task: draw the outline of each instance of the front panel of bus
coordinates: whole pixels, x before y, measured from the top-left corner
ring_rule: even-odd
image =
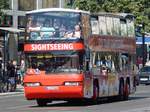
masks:
[[[83,57],[82,59],[83,54],[81,52],[71,51],[73,52],[58,51],[54,51],[56,52],[44,53],[35,53],[27,54],[26,57],[26,64],[27,70],[26,75],[24,79],[25,89],[26,96],[28,99],[37,98],[47,98],[48,96],[52,98],[78,98],[82,96],[83,92],[83,87],[82,89],[83,83],[83,71],[82,73]]]

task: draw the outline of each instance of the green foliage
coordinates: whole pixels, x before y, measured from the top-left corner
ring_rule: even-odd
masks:
[[[98,12],[100,9],[100,5],[97,4],[99,3],[94,0],[75,0],[74,5],[74,7],[78,7],[79,9],[88,11],[93,12]]]
[[[2,9],[7,9],[9,6],[9,0],[0,0],[0,17],[4,15],[4,12],[3,14]]]
[[[118,12],[131,13],[135,15],[136,19],[136,25],[141,24],[143,21],[145,24],[145,31],[150,32],[150,0],[75,0],[74,3],[74,8],[77,7],[82,10],[84,10],[92,12],[98,12],[102,11],[109,12]]]

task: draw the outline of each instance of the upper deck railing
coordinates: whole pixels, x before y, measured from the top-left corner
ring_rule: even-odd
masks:
[[[135,37],[134,24],[134,16],[132,14],[128,13],[99,13],[95,14],[92,14],[91,16],[92,34],[102,35],[122,37],[128,38],[126,37],[133,38]]]

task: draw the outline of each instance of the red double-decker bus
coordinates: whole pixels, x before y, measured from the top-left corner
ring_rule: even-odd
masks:
[[[99,98],[113,96],[119,96],[120,99],[127,99],[129,94],[135,91],[134,77],[135,79],[134,70],[135,41],[134,37],[126,36],[114,36],[110,34],[101,34],[99,29],[100,23],[100,15],[92,15],[88,12],[79,10],[65,9],[53,8],[48,9],[42,9],[28,12],[26,16],[27,16],[26,39],[24,46],[26,73],[24,77],[24,88],[25,96],[27,100],[36,100],[39,106],[43,106],[52,101],[57,100],[64,100],[71,101],[79,99],[90,99],[95,102]],[[127,20],[127,18],[133,23],[133,19],[132,15],[124,17],[119,15],[115,16],[112,13],[112,22],[114,17],[117,22],[122,19]],[[133,28],[133,24],[129,24],[132,28]],[[107,15],[101,15],[106,18]],[[121,26],[119,29],[123,29]],[[103,26],[105,27],[103,22]]]

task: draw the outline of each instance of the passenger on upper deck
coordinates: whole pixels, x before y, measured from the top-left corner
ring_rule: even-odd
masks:
[[[34,20],[31,19],[33,18],[29,18],[28,23],[28,27],[27,25],[28,29],[28,32],[33,31],[39,31],[41,26],[40,25],[36,19]]]
[[[41,33],[40,34],[42,38],[49,38],[55,34],[55,30],[53,26],[52,25],[52,21],[47,19],[47,21],[46,19],[43,25],[43,27],[41,27]]]
[[[68,30],[68,32],[66,32],[65,37],[70,38],[72,37],[79,38],[81,37],[81,30],[79,25],[75,25],[74,27],[74,31],[72,30]]]
[[[69,26],[68,25],[67,30],[65,33],[64,37],[67,38],[71,38],[73,35],[73,31],[71,26]]]
[[[73,36],[74,37],[80,38],[81,36],[81,30],[79,25],[75,25],[75,30]]]
[[[27,27],[27,32],[29,33],[29,37],[28,35],[27,38],[28,40],[30,36],[31,41],[32,40],[39,40],[40,38],[39,33],[37,32],[39,32],[41,27],[37,20],[35,18],[34,21],[31,17],[30,19],[29,17]]]
[[[66,32],[66,26],[62,23],[59,29],[60,35],[60,37],[64,37]]]
[[[61,37],[60,36],[60,30],[59,32],[60,26],[60,20],[58,19],[54,19],[54,24],[53,25],[55,29],[55,38]]]

